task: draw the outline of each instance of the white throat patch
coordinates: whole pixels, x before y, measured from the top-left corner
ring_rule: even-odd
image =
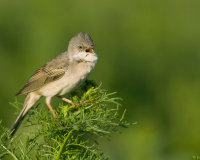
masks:
[[[93,54],[85,52],[82,52],[78,53],[79,54],[73,56],[74,60],[81,60],[91,62],[97,61],[98,60],[98,56],[95,54]]]

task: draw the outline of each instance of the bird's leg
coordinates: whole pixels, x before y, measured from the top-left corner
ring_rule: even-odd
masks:
[[[52,98],[46,98],[46,100],[45,100],[47,105],[51,111],[53,115],[56,119],[58,122],[58,119],[50,103],[51,99]]]
[[[72,104],[74,110],[75,106],[75,105],[87,103],[94,103],[89,100],[79,101],[78,104],[75,104],[70,100],[61,96],[56,96],[59,98],[68,103]]]
[[[73,108],[75,107],[74,103],[70,100],[61,96],[56,96],[59,98],[68,103],[72,104]]]

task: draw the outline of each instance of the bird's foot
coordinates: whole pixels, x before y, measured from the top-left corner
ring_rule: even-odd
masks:
[[[86,103],[90,103],[94,104],[92,101],[88,100],[82,100],[77,103],[74,103],[70,100],[61,96],[56,96],[66,102],[71,104],[73,107],[73,111],[75,109],[77,105],[83,104]]]
[[[89,103],[93,103],[89,100],[83,100],[85,101],[82,100],[80,101],[79,101],[77,105],[80,104]]]
[[[74,103],[70,100],[66,98],[60,96],[56,96],[66,102],[71,104],[73,107],[74,108],[75,107]]]

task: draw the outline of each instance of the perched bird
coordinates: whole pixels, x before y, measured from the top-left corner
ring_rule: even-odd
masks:
[[[14,135],[21,123],[23,119],[32,106],[42,97],[46,97],[45,101],[47,105],[53,114],[56,119],[58,119],[50,103],[53,96],[56,96],[65,101],[72,104],[74,103],[70,100],[63,97],[61,97],[65,94],[69,93],[79,87],[82,82],[86,79],[94,67],[96,62],[97,62],[98,58],[97,54],[93,50],[94,47],[93,42],[89,34],[81,32],[70,40],[67,51],[60,54],[55,58],[51,60],[37,70],[28,80],[26,84],[16,95],[27,94],[24,103],[23,108],[10,130],[12,136]]]

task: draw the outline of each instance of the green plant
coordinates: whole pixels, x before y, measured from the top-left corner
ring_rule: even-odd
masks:
[[[46,106],[40,107],[36,107],[29,112],[29,116],[25,123],[25,127],[35,126],[35,131],[33,132],[26,133],[26,139],[24,143],[21,139],[22,133],[18,134],[17,136],[11,137],[8,129],[4,128],[0,123],[1,128],[0,139],[0,159],[6,155],[10,155],[13,159],[18,160],[44,159],[46,160],[50,159],[61,160],[65,159],[74,160],[93,160],[97,159],[105,160],[109,158],[104,155],[103,151],[98,148],[98,137],[105,137],[109,139],[110,131],[118,132],[118,126],[127,127],[132,124],[124,121],[125,109],[121,117],[119,114],[120,104],[116,101],[121,98],[111,98],[115,93],[107,94],[105,90],[103,90],[93,81],[87,80],[82,87],[71,94],[71,98],[76,105],[75,109],[70,103],[66,105],[60,104],[55,110],[59,120],[57,122]],[[20,104],[16,100],[12,105],[19,109]],[[90,100],[86,103],[82,103],[87,100]]]

